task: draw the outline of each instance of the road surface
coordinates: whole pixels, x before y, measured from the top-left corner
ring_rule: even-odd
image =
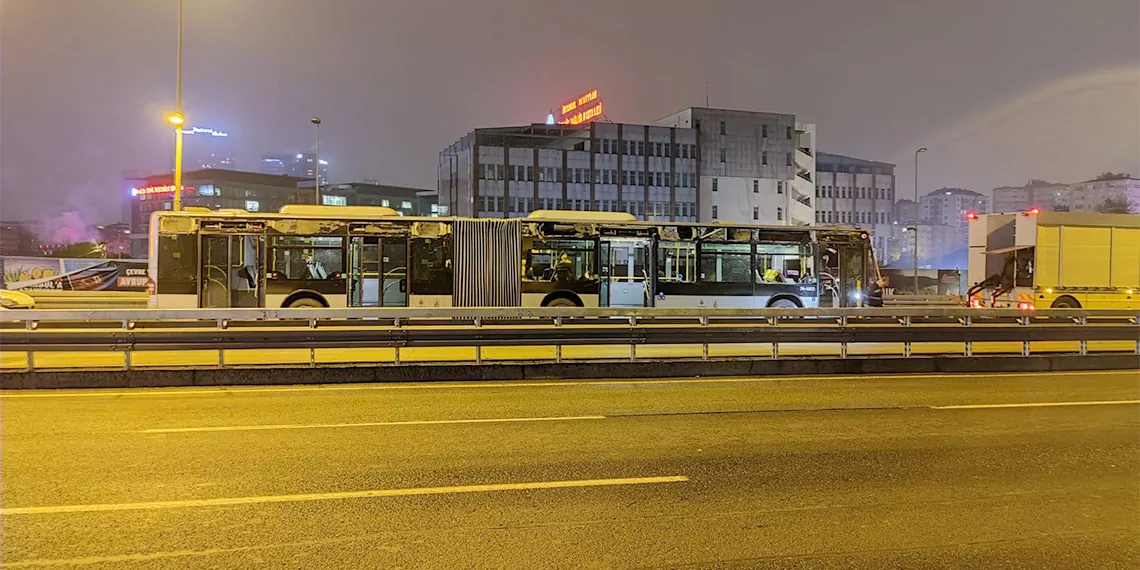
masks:
[[[2,567],[183,568],[669,568],[683,567],[860,568],[912,567],[1138,568],[1140,559],[1140,378],[1135,372],[824,378],[741,378],[163,389],[105,391],[9,392],[2,395]]]

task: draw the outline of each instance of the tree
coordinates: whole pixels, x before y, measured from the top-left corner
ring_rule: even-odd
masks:
[[[1109,197],[1097,207],[1097,211],[1101,213],[1125,214],[1129,214],[1133,213],[1131,205],[1126,197]]]

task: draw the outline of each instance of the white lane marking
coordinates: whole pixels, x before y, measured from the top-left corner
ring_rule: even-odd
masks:
[[[565,381],[525,382],[511,381],[485,382],[475,380],[463,383],[396,383],[324,384],[300,386],[272,386],[253,388],[248,387],[226,386],[194,389],[138,388],[127,391],[101,391],[97,389],[87,389],[79,391],[24,391],[0,393],[0,399],[27,398],[106,397],[110,396],[145,397],[180,395],[230,395],[319,391],[328,392],[386,390],[477,389],[545,387],[681,384],[714,384],[755,383],[805,381],[943,379],[976,379],[994,377],[1027,377],[1046,375],[1054,377],[1119,375],[1127,371],[1067,371],[1063,372],[1040,372],[985,374],[940,374],[805,376],[733,377],[591,380]]]
[[[608,486],[619,486],[687,482],[689,477],[676,475],[649,477],[577,480],[491,484],[436,487],[367,490],[323,493],[240,497],[128,503],[119,503],[0,508],[0,516],[73,513],[78,512],[95,512],[245,505],[271,503],[285,503],[404,496],[551,489]]]
[[[405,426],[460,424],[541,422],[593,420],[606,420],[606,416],[598,415],[586,416],[539,417],[458,419],[442,420],[420,420],[329,424],[277,424],[167,428],[159,428],[140,430],[133,433],[149,433],[154,434],[165,433],[213,432],[293,429],[312,429],[337,428]]]
[[[930,408],[941,410],[964,409],[986,409],[1009,408],[1050,407],[1079,406],[1124,405],[1131,404],[1140,404],[1140,400],[1118,400],[1116,401],[1089,401],[1055,402],[1021,403],[999,404],[950,405],[946,406],[933,406]]]

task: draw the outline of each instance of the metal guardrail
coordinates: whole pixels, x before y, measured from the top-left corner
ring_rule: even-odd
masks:
[[[216,350],[218,367],[226,367],[225,351],[240,349],[310,349],[310,366],[317,366],[315,350],[329,348],[393,348],[399,365],[401,348],[432,347],[475,347],[475,364],[482,363],[482,347],[555,346],[554,362],[561,362],[563,346],[598,345],[626,345],[631,360],[638,360],[637,347],[652,345],[702,345],[702,359],[709,359],[709,345],[751,343],[771,345],[771,358],[780,358],[780,344],[805,343],[839,345],[841,359],[848,356],[849,345],[860,343],[902,343],[904,357],[910,357],[916,343],[964,343],[963,355],[972,356],[975,342],[1019,342],[1021,355],[1029,356],[1033,341],[1079,341],[1078,354],[1087,354],[1089,341],[1132,341],[1132,352],[1140,355],[1140,311],[1065,309],[1030,313],[1006,309],[926,308],[903,307],[851,309],[629,309],[517,308],[331,309],[62,310],[0,311],[0,344],[8,351],[28,353],[28,371],[35,370],[35,352],[84,352],[113,351],[125,353],[125,369],[131,368],[131,353],[142,351]]]

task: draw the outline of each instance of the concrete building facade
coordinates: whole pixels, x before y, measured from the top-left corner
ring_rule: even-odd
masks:
[[[477,129],[440,152],[438,175],[439,206],[456,216],[512,217],[543,209],[613,211],[629,212],[642,220],[696,222],[730,221],[776,225],[809,224],[813,222],[815,125],[796,123],[795,116],[691,107],[648,125],[599,122],[575,125],[532,124],[527,126]]]
[[[797,122],[796,115],[736,110],[691,107],[658,120],[653,124],[682,129],[691,129],[697,133],[699,155],[698,220],[704,222],[724,220],[773,225],[808,225],[814,222],[816,131],[814,124]]]
[[[815,222],[819,224],[858,226],[870,230],[877,259],[886,260],[892,258],[892,230],[897,225],[894,212],[895,184],[895,164],[867,160],[821,152],[816,155],[815,204]]]
[[[438,204],[453,215],[476,217],[517,217],[541,209],[615,211],[630,212],[640,219],[666,221],[696,221],[698,216],[697,185],[699,179],[697,138],[694,130],[655,126],[596,122],[577,125],[534,124],[529,126],[476,129],[440,153],[438,176]]]
[[[1097,212],[1101,210],[1106,201],[1127,202],[1130,209],[1129,213],[1140,213],[1140,180],[1124,174],[1114,178],[1103,177],[1069,185],[1066,203],[1069,211],[1078,212]]]
[[[1043,210],[1057,210],[1066,207],[1069,184],[1055,183],[1039,180],[1031,180],[1023,186],[1006,186],[994,188],[992,192],[992,205],[991,210],[995,213],[1010,213],[1023,212],[1035,208]]]
[[[989,212],[989,198],[977,192],[959,188],[942,188],[933,191],[921,197],[919,203],[919,214],[921,222],[936,225],[943,225],[966,228],[969,222],[967,213],[984,214]]]

